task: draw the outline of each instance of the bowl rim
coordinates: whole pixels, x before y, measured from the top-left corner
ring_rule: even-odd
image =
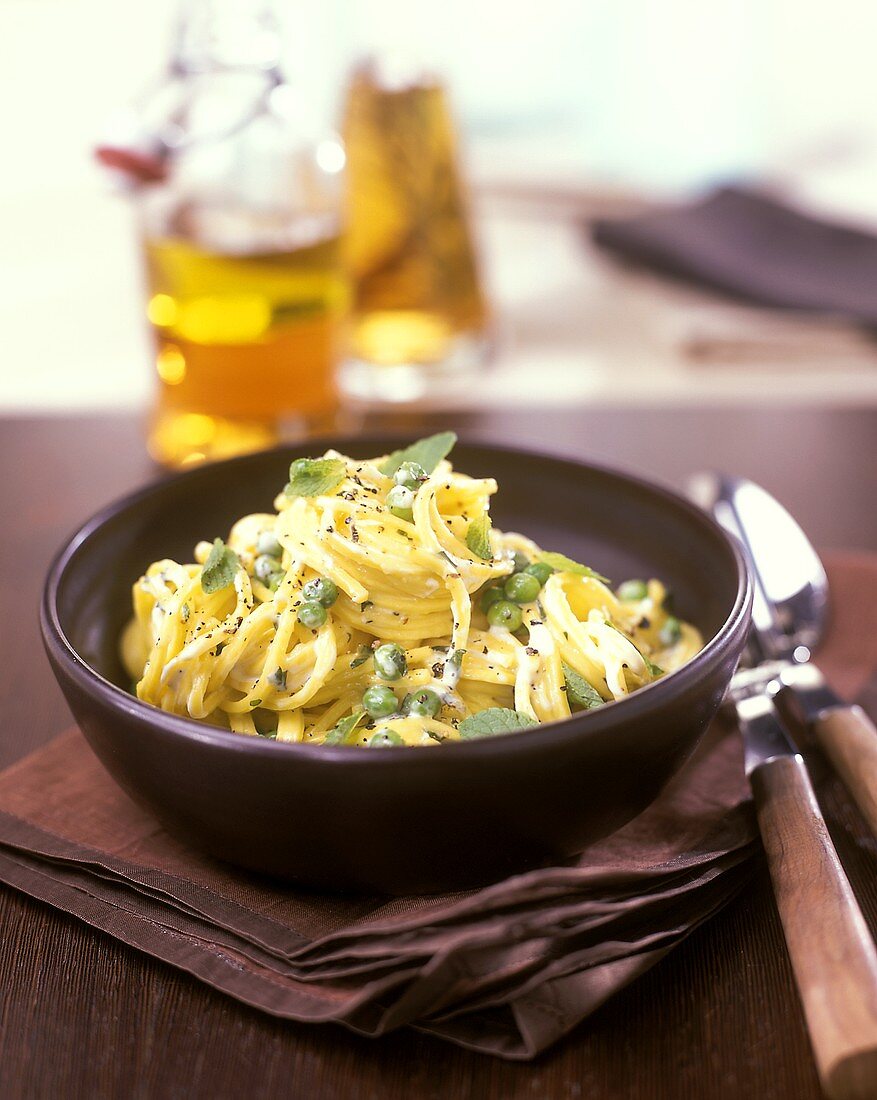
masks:
[[[94,669],[73,646],[61,623],[57,600],[68,569],[79,551],[105,524],[146,499],[159,495],[181,482],[214,475],[223,469],[263,460],[268,456],[350,446],[384,446],[410,441],[410,432],[349,433],[311,437],[298,444],[292,442],[161,476],[109,502],[84,521],[58,549],[47,571],[40,607],[40,623],[44,644],[52,662],[62,667],[79,689],[95,701],[168,733],[242,753],[286,753],[290,760],[300,757],[313,761],[345,762],[348,767],[373,767],[377,759],[389,766],[433,762],[433,753],[411,752],[412,746],[388,746],[379,753],[351,752],[352,746],[326,746],[249,737],[187,717],[172,714],[136,698]],[[467,759],[546,748],[571,736],[597,735],[618,724],[646,717],[653,706],[695,686],[704,667],[720,659],[750,615],[754,586],[742,548],[711,516],[671,489],[625,470],[535,448],[509,446],[466,436],[459,441],[463,448],[503,454],[566,466],[634,485],[636,490],[656,496],[707,530],[728,548],[736,570],[736,592],[732,606],[722,625],[688,663],[622,699],[611,701],[596,709],[505,734],[442,745],[442,759]]]

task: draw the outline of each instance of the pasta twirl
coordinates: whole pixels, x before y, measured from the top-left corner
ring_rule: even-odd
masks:
[[[355,460],[335,452],[293,463],[288,487],[276,497],[274,513],[247,515],[234,524],[226,542],[199,543],[190,565],[166,559],[153,563],[133,587],[133,618],[124,632],[120,651],[139,698],[168,711],[252,735],[285,741],[361,745],[433,745],[566,718],[574,711],[620,699],[688,660],[703,645],[697,629],[671,615],[661,581],[627,581],[615,592],[591,569],[539,547],[525,536],[489,528],[489,507],[497,482],[459,474],[445,457],[454,439],[448,432],[374,461]]]

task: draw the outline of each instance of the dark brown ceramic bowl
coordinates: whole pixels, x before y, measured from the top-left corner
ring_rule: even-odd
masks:
[[[741,556],[720,528],[685,500],[641,480],[592,466],[499,447],[458,444],[452,459],[460,471],[497,477],[500,488],[491,508],[496,526],[528,533],[546,548],[563,551],[617,580],[635,576],[658,576],[675,592],[679,614],[697,624],[707,640],[704,650],[683,668],[626,699],[540,728],[435,749],[395,748],[376,750],[286,744],[242,736],[162,712],[129,695],[116,651],[119,634],[130,613],[130,586],[152,560],[168,556],[190,561],[195,541],[226,534],[234,520],[247,512],[272,510],[273,497],[285,482],[290,461],[309,448],[279,449],[192,470],[138,491],[91,518],[61,550],[48,575],[42,609],[42,627],[49,658],[73,713],[93,749],[119,784],[181,838],[225,860],[323,889],[410,893],[456,889],[571,856],[641,812],[690,753],[717,710],[744,643],[750,612],[750,583]],[[361,458],[389,451],[398,440],[357,438],[320,441]]]

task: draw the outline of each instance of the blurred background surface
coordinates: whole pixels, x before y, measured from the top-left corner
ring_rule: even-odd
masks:
[[[413,5],[395,0],[329,0],[321,5],[285,4],[284,73],[326,123],[340,125],[345,85],[356,59],[377,48],[419,49],[441,76],[456,118],[494,344],[493,358],[465,388],[438,387],[423,401],[432,406],[691,404],[748,400],[822,404],[877,404],[877,351],[866,331],[832,318],[801,318],[732,303],[718,295],[621,264],[594,247],[585,228],[593,216],[624,216],[655,202],[686,200],[720,182],[753,180],[810,212],[877,230],[877,71],[873,63],[877,7],[868,0],[803,5],[786,0],[618,0],[545,0],[535,9],[482,0]],[[135,207],[110,187],[92,155],[114,113],[160,75],[168,57],[177,4],[169,0],[121,5],[104,0],[0,0],[0,77],[7,139],[0,185],[0,325],[3,347],[0,406],[4,410],[142,409],[153,398],[155,354],[144,316],[144,288]]]

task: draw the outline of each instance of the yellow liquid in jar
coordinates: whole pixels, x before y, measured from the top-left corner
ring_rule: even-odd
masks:
[[[344,251],[355,289],[350,345],[353,356],[378,365],[436,364],[447,358],[457,337],[483,331],[487,318],[467,216],[465,197],[456,162],[455,134],[443,86],[426,78],[401,87],[384,87],[368,64],[355,73],[348,92],[344,125],[347,165],[349,221]]]
[[[150,451],[160,463],[177,466],[270,446],[280,438],[284,423],[293,422],[313,427],[328,424],[337,404],[334,376],[348,300],[347,282],[340,269],[340,238],[334,235],[292,250],[244,254],[214,252],[183,238],[161,237],[145,241],[149,293],[147,315],[156,336],[156,368],[159,390],[149,438]]]

